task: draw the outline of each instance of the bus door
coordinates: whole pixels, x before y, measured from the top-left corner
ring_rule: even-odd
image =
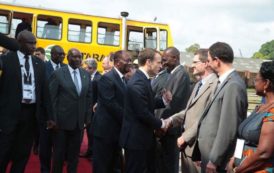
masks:
[[[16,30],[17,28],[19,32],[17,34],[21,31],[26,30],[33,31],[34,22],[32,22],[33,20],[33,14],[29,13],[26,13],[14,11],[12,17],[11,25],[11,29],[10,36],[14,38],[15,38],[16,34]]]
[[[144,27],[144,47],[146,48],[150,48],[158,50],[160,50],[159,47],[159,28],[155,27]]]

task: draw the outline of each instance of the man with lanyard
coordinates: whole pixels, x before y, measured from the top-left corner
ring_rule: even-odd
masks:
[[[31,151],[36,123],[36,119],[45,112],[44,102],[45,94],[45,69],[44,62],[37,58],[31,57],[36,47],[36,39],[31,32],[24,30],[18,35],[19,49],[17,52],[11,51],[6,55],[1,57],[3,62],[2,73],[0,77],[0,123],[0,172],[5,172],[9,161],[12,161],[11,172],[24,172]]]

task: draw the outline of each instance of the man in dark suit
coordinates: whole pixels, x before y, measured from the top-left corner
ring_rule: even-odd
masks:
[[[68,51],[67,57],[69,65],[62,67],[54,72],[50,78],[49,83],[50,99],[52,107],[52,114],[49,115],[48,128],[53,128],[54,131],[53,136],[53,164],[52,173],[61,173],[62,171],[64,161],[66,158],[67,164],[67,173],[76,173],[77,171],[78,158],[81,142],[81,134],[84,127],[89,123],[90,123],[91,113],[92,92],[90,78],[88,73],[80,67],[82,60],[82,55],[79,50],[73,48]]]
[[[126,83],[124,76],[129,70],[129,65],[131,61],[130,54],[125,51],[116,51],[113,57],[114,63],[114,68],[110,71],[104,74],[98,82],[98,91],[97,108],[94,115],[93,124],[94,141],[93,146],[93,167],[95,173],[108,173],[113,172],[116,167],[117,169],[117,161],[120,161],[119,156],[121,152],[121,148],[119,146],[119,138],[121,126],[123,118],[124,106],[124,99],[126,88]]]
[[[218,79],[219,81],[214,94],[211,100],[205,109],[201,117],[198,133],[198,141],[202,162],[202,172],[212,173],[219,172],[223,173],[229,160],[233,154],[236,142],[237,130],[240,123],[246,117],[247,107],[247,100],[246,87],[244,82],[238,74],[233,68],[232,65],[234,57],[232,48],[227,43],[217,42],[212,45],[209,49],[208,56],[209,64],[214,71],[219,75]]]
[[[168,106],[162,109],[155,110],[155,116],[165,119],[178,112],[185,108],[190,95],[190,79],[188,74],[182,65],[180,65],[180,53],[178,49],[174,47],[169,47],[164,51],[163,56],[163,66],[166,68],[168,73],[170,74],[167,79],[163,84],[162,87],[171,91],[173,95],[173,99]],[[181,129],[180,127],[176,127],[168,130],[164,136],[160,138],[161,147],[159,148],[159,152],[163,154],[161,159],[162,161],[159,167],[160,167],[159,172],[168,173],[177,173],[179,168],[179,150],[177,146],[177,139],[180,135]]]
[[[123,121],[120,139],[121,146],[125,148],[125,158],[126,162],[125,171],[127,173],[131,173],[135,172],[142,173],[146,170],[152,173],[154,170],[154,147],[155,143],[154,130],[166,127],[162,120],[154,116],[154,109],[164,107],[165,105],[162,99],[158,98],[154,99],[154,94],[151,87],[150,77],[155,76],[159,71],[161,67],[161,54],[153,49],[145,49],[139,53],[138,60],[140,67],[129,81],[127,86],[127,90],[125,104],[125,113]],[[163,92],[163,98],[167,105],[171,99],[171,92]]]
[[[39,149],[40,169],[41,173],[49,173],[51,169],[51,162],[53,143],[53,130],[51,129],[47,129],[47,123],[48,117],[44,116],[39,126],[40,137],[39,138]],[[46,67],[46,75],[47,83],[52,73],[56,70],[66,65],[62,63],[65,55],[63,48],[57,45],[56,45],[52,47],[51,52],[51,59],[45,63]],[[51,112],[48,114],[52,114],[52,110],[50,106],[47,111]]]
[[[31,19],[25,18],[23,18],[21,23],[18,24],[15,32],[15,37],[17,40],[18,35],[21,31],[26,30],[31,32],[32,30],[32,29],[31,25],[29,21]]]
[[[24,172],[31,150],[32,145],[34,138],[34,131],[36,130],[37,120],[40,121],[40,116],[44,114],[46,109],[45,106],[46,85],[45,78],[45,64],[39,59],[31,56],[36,46],[36,39],[32,33],[28,31],[23,31],[18,35],[19,51],[15,52],[12,51],[1,57],[3,63],[2,74],[0,77],[0,146],[0,172],[5,172],[8,162],[12,160],[11,172]]]
[[[92,108],[97,102],[97,97],[98,93],[97,84],[102,75],[97,71],[97,64],[96,60],[92,58],[89,58],[84,61],[84,64],[83,68],[87,71],[89,72],[91,81],[92,81],[92,85],[93,99]],[[93,131],[91,127],[92,125],[92,121],[94,114],[94,112],[92,112],[91,122],[86,128],[88,140],[88,146],[87,151],[83,154],[79,156],[85,157],[89,159],[91,158],[93,152],[92,151],[93,135]]]

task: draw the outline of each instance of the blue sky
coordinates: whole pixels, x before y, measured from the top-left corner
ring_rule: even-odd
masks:
[[[62,10],[66,10],[103,16],[118,17],[121,11],[129,11],[129,19],[152,21],[157,16],[157,22],[166,23],[170,25],[174,41],[174,45],[182,51],[187,47],[194,43],[198,43],[204,48],[208,47],[213,43],[217,41],[221,41],[229,43],[234,50],[236,56],[241,56],[248,57],[252,56],[254,52],[258,51],[261,45],[266,42],[274,39],[274,0],[185,0],[138,0],[133,1],[127,0],[58,0],[0,0],[0,2],[10,2],[18,4],[30,5],[43,8],[52,8]]]

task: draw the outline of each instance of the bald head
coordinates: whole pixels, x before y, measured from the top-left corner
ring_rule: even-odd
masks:
[[[169,47],[163,52],[166,52],[173,56],[176,56],[179,60],[180,55],[180,51],[175,47]]]
[[[26,55],[32,55],[36,48],[36,40],[35,36],[29,31],[25,30],[20,32],[17,38],[17,40],[19,44],[19,50]]]

